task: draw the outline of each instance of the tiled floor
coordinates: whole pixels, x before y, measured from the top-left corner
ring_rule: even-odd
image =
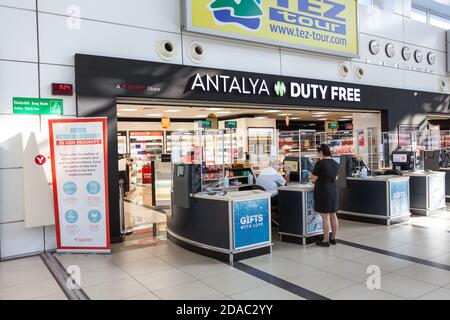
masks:
[[[26,299],[53,300],[65,300],[66,298],[64,294],[43,262],[40,257],[32,257],[18,260],[2,262],[0,264],[0,300],[22,300]]]
[[[291,285],[330,299],[390,299],[450,299],[450,228],[450,215],[445,211],[435,216],[413,218],[410,223],[388,227],[345,221],[341,221],[340,239],[366,246],[361,248],[341,244],[330,248],[320,248],[313,245],[307,247],[275,241],[272,254],[242,261],[246,265],[262,272],[265,277],[273,277]],[[297,294],[291,290],[267,279],[262,279],[221,262],[192,253],[167,241],[159,245],[114,253],[110,255],[56,255],[64,266],[79,265],[82,272],[82,288],[91,299],[127,299],[146,300],[169,299],[250,299],[254,300],[279,299],[301,300],[308,297]],[[30,258],[23,260],[0,263],[0,298],[60,299],[64,296],[39,258]],[[368,267],[376,265],[381,269],[381,288],[372,290],[367,289]],[[406,256],[441,263],[441,268],[425,264],[418,260],[409,260]],[[383,252],[377,253],[366,247],[377,248]],[[397,257],[389,255],[386,251],[401,254]]]

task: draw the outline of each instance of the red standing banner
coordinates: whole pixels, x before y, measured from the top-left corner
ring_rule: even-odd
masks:
[[[50,144],[53,181],[53,188],[57,243],[57,248],[59,252],[107,253],[111,251],[110,239],[108,182],[107,133],[107,118],[90,118],[80,119],[49,120]]]

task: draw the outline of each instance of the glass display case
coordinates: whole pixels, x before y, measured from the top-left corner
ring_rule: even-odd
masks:
[[[160,207],[170,206],[171,193],[172,179],[172,168],[170,159],[166,159],[162,158],[164,159],[159,159],[153,162],[154,164],[154,191],[153,206]]]
[[[310,174],[313,170],[318,158],[317,150],[318,142],[319,135],[313,130],[300,130],[298,134],[299,138],[299,159],[300,157],[299,166],[300,182],[305,183],[309,182],[308,178]]]
[[[231,145],[226,148],[224,134],[224,130],[196,130],[193,132],[175,132],[171,134],[172,152],[172,165],[183,164],[189,164],[194,166],[198,166],[202,170],[198,170],[201,176],[199,180],[201,184],[200,189],[201,192],[218,192],[223,191],[224,178],[228,172],[228,168],[231,168],[232,164],[230,160],[233,152]],[[191,133],[191,139],[192,143],[189,147],[184,136]],[[229,156],[225,156],[226,152]]]
[[[450,131],[448,130],[442,130],[444,131],[440,131],[441,155],[441,159],[440,164],[441,168],[450,168]]]
[[[300,148],[299,145],[299,132],[297,131],[284,131],[279,133],[279,151],[280,157],[282,157],[281,161],[283,161],[285,157],[286,158],[295,157],[299,157]]]
[[[259,172],[262,168],[269,166],[271,162],[278,162],[278,136],[277,131],[273,128],[248,128],[248,145],[249,159],[253,166],[255,172]]]
[[[193,140],[194,132],[192,131],[182,131],[183,135],[179,135],[178,136],[177,131],[168,131],[170,132],[166,132],[166,154],[171,154],[172,152],[172,144],[173,146],[172,140],[174,136],[178,139],[177,144],[180,147],[186,151],[193,147]]]
[[[405,132],[400,135],[399,132],[385,132],[381,133],[381,144],[379,148],[379,165],[381,169],[394,169],[404,171],[410,171],[423,170],[423,152],[421,152],[423,147],[419,142],[422,138],[422,135],[415,131],[407,133]]]
[[[319,145],[324,143],[329,145],[333,155],[344,155],[357,154],[357,149],[358,143],[356,143],[356,131],[337,131],[335,132],[323,132],[318,134],[318,143]]]
[[[127,131],[118,131],[118,154],[123,156],[124,155],[128,154],[128,146]]]

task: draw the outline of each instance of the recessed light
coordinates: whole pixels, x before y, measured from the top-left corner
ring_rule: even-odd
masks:
[[[139,109],[131,108],[120,108],[119,110],[122,112],[133,112],[138,110]]]
[[[209,108],[210,111],[219,111],[223,109],[224,108]]]
[[[199,115],[195,116],[195,118],[205,118],[209,116],[206,115]]]
[[[177,113],[181,111],[182,110],[171,109],[173,110],[167,110],[164,112],[171,113]]]
[[[269,110],[265,111],[265,113],[277,113],[282,111],[280,110]]]
[[[298,117],[295,117],[291,118],[291,120],[299,120],[302,118]]]
[[[145,116],[152,117],[162,117],[162,114],[148,114]]]
[[[292,116],[292,114],[285,113],[283,114],[279,114],[279,116]]]
[[[268,119],[268,117],[260,116],[259,117],[255,117],[254,119],[261,120]]]

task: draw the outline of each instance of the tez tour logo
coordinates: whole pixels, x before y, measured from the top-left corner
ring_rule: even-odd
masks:
[[[277,81],[274,87],[275,93],[276,95],[282,97],[286,94],[287,90],[285,83],[281,81]]]
[[[236,24],[250,31],[258,31],[261,25],[261,17],[263,16],[263,12],[261,9],[261,0],[215,0],[210,3],[210,8],[214,15],[215,20],[220,24]]]

